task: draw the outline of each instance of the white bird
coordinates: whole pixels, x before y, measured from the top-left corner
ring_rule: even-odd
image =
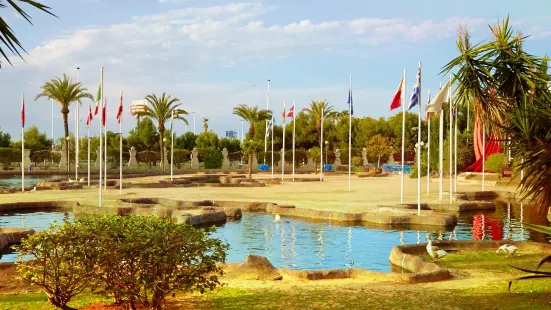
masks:
[[[435,262],[439,259],[449,254],[445,251],[437,247],[432,245],[432,241],[430,237],[428,235],[426,236],[427,244],[426,249],[429,255],[433,258]]]
[[[81,178],[80,181],[81,182],[85,182],[85,178]]]
[[[273,221],[275,223],[279,223],[281,219],[279,214],[276,214]]]
[[[37,190],[36,186],[30,191],[33,192]]]
[[[505,252],[507,257],[510,256],[514,256],[514,255],[518,249],[516,246],[509,244],[503,244],[503,245],[499,247],[496,251],[496,254],[498,254],[502,251]]]
[[[73,183],[74,182],[69,176],[68,178],[68,182]]]

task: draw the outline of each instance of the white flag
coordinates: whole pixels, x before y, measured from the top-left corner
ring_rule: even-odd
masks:
[[[426,111],[427,113],[431,112],[436,113],[440,112],[442,108],[444,102],[447,102],[447,98],[450,85],[450,81],[448,81],[444,86],[431,101],[428,105],[427,104]]]

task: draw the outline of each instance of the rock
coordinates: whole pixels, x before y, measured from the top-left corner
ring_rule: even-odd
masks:
[[[248,255],[245,261],[232,270],[231,272],[234,276],[242,278],[262,280],[279,280],[282,278],[277,268],[276,268],[270,263],[268,259],[262,256],[254,255]]]

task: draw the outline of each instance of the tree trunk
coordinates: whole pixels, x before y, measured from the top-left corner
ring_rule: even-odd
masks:
[[[51,295],[48,298],[48,300],[51,304],[60,309],[65,310],[76,310],[76,309],[71,307],[66,304],[69,300],[61,300],[63,299],[59,296]]]
[[[378,159],[378,164],[377,166],[379,169],[380,165],[380,160],[381,156],[379,154]]]
[[[164,128],[159,127],[158,129],[160,134],[160,142],[159,140],[160,146],[160,156],[161,154],[160,164],[162,168],[163,172],[165,168],[164,165],[164,153],[163,155],[164,147]]]
[[[251,141],[254,137],[255,131],[254,124],[252,123],[250,123],[250,125],[248,133],[249,138]]]
[[[253,158],[253,154],[251,153],[249,153],[248,158],[248,169],[249,179],[252,179],[252,167],[253,163],[252,162]]]
[[[62,109],[63,120],[64,122],[64,127],[65,141],[64,141],[67,154],[64,155],[70,154],[69,147],[69,143],[67,139],[69,135],[68,118],[68,113],[69,113],[68,109],[66,110]],[[70,164],[69,166],[70,159],[68,155],[67,157],[67,166],[66,168],[68,172],[69,170]]]

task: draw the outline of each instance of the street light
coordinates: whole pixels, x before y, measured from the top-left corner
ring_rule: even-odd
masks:
[[[329,142],[327,141],[325,141],[326,157],[326,165],[328,162],[328,148]]]
[[[67,145],[66,157],[67,159],[67,170],[69,173],[70,169],[70,136],[68,136],[66,137]]]

